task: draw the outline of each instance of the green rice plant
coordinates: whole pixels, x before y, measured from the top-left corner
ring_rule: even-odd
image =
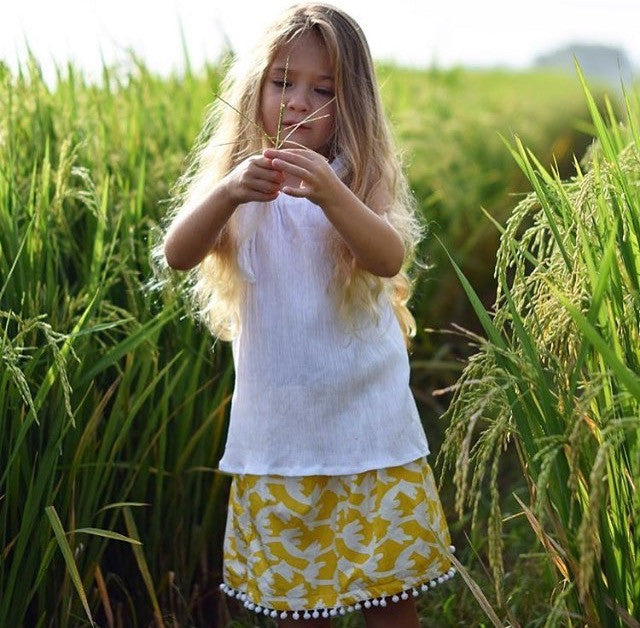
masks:
[[[105,67],[102,86],[89,85],[70,65],[52,90],[43,80],[34,58],[14,76],[0,65],[0,487],[0,626],[59,626],[118,623],[128,625],[194,620],[210,603],[198,589],[219,570],[212,546],[221,535],[227,479],[214,471],[222,446],[231,382],[230,360],[227,350],[210,351],[211,340],[189,321],[175,295],[154,295],[147,290],[149,237],[196,127],[188,105],[195,100],[205,103],[218,83],[218,74],[197,83],[188,76],[168,95],[167,87],[178,83],[151,76],[140,63],[125,76]]]
[[[499,289],[492,314],[488,313],[456,262],[451,262],[481,322],[486,338],[472,337],[477,349],[457,382],[452,403],[443,417],[450,421],[439,457],[454,473],[458,514],[471,507],[473,528],[481,528],[480,507],[488,498],[488,551],[498,603],[504,603],[504,587],[502,498],[498,489],[505,449],[514,446],[529,490],[529,504],[513,495],[540,543],[555,581],[548,593],[545,625],[637,626],[640,615],[640,501],[636,487],[640,466],[640,149],[638,126],[640,107],[633,97],[626,98],[628,119],[623,127],[609,106],[605,121],[579,72],[598,139],[572,179],[564,181],[558,172],[547,170],[519,139],[510,151],[535,190],[518,204],[502,231],[495,271]]]

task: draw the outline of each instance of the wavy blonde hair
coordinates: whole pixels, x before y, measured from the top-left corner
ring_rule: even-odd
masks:
[[[283,14],[266,32],[250,58],[235,61],[222,82],[220,98],[216,98],[209,109],[206,121],[190,157],[189,166],[179,181],[172,199],[170,218],[202,201],[222,178],[247,157],[265,148],[266,136],[261,127],[260,103],[263,84],[268,70],[280,47],[309,32],[317,34],[326,47],[334,67],[336,117],[329,158],[335,158],[339,153],[343,168],[340,176],[357,197],[367,205],[380,190],[391,202],[384,212],[387,219],[402,237],[406,252],[403,270],[392,278],[381,278],[359,268],[354,257],[336,230],[332,230],[330,248],[335,260],[334,293],[339,311],[344,320],[353,320],[356,313],[364,311],[377,315],[380,293],[387,292],[407,340],[415,334],[415,321],[407,306],[413,288],[405,270],[422,235],[414,204],[381,103],[373,62],[365,36],[356,22],[342,11],[328,4],[296,4]],[[233,215],[222,230],[214,248],[192,272],[191,295],[200,315],[215,336],[230,341],[239,331],[239,306],[246,286],[236,261],[238,242],[237,226]]]

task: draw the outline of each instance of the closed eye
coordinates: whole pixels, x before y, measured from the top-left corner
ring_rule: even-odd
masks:
[[[334,95],[332,90],[324,88],[316,88],[315,91],[319,94],[323,96],[332,97]]]
[[[280,88],[284,87],[288,87],[292,84],[289,82],[285,82],[284,80],[274,79],[272,82],[274,85]]]

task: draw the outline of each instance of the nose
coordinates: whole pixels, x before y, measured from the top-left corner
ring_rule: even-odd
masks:
[[[309,107],[309,100],[305,90],[301,89],[293,89],[288,92],[286,104],[287,108],[293,111],[307,111]]]

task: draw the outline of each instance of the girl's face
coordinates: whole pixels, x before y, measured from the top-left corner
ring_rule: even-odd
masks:
[[[288,141],[283,143],[283,147],[294,147],[300,145],[327,156],[335,126],[334,76],[332,63],[327,50],[319,36],[313,33],[306,33],[287,45],[281,47],[267,70],[261,96],[261,112],[263,128],[268,135],[275,139],[278,132],[278,122],[282,102],[284,106],[280,136],[281,141],[288,136]]]

